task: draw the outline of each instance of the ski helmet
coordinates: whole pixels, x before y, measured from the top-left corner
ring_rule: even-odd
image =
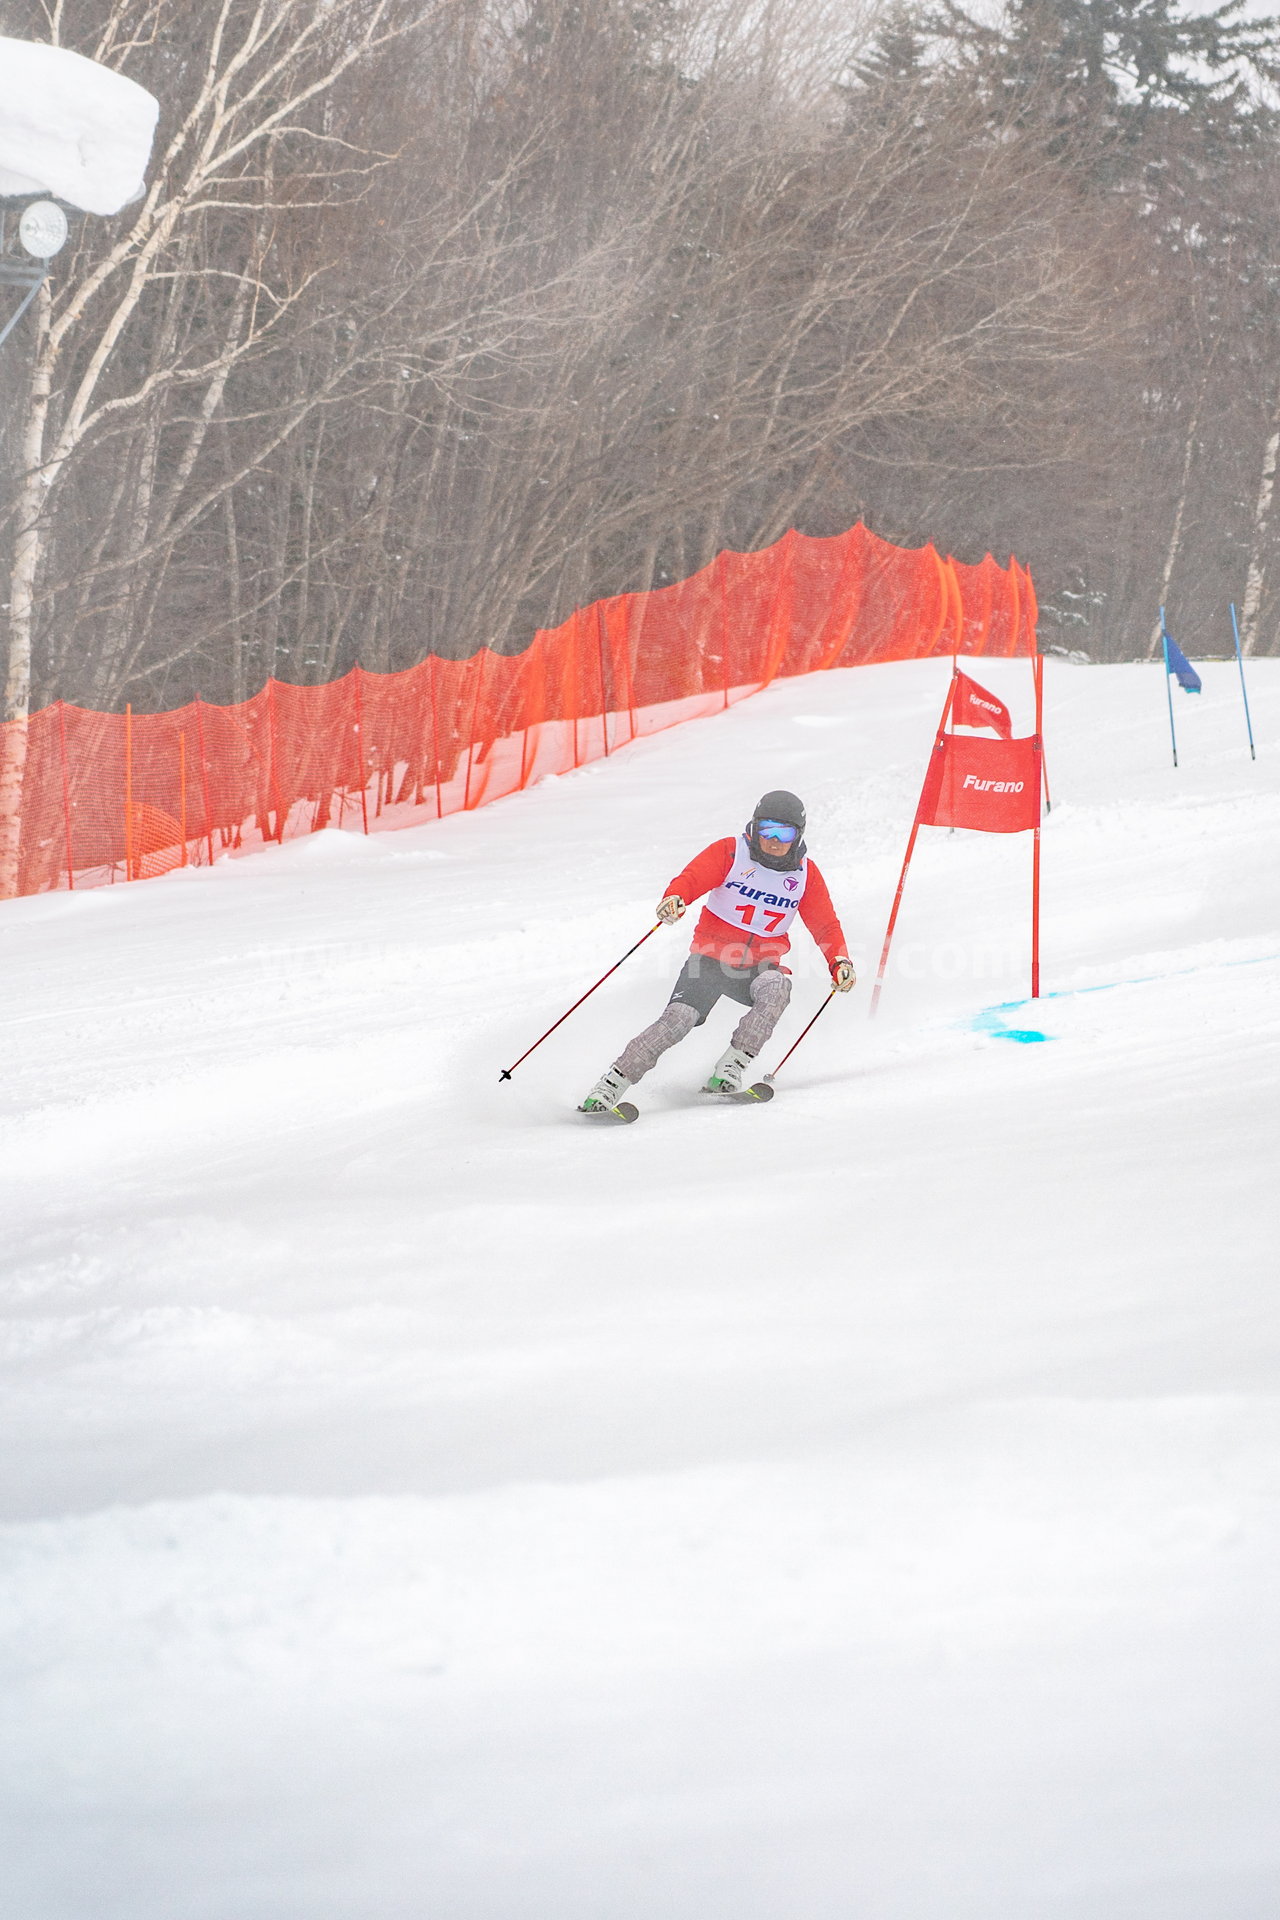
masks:
[[[752,858],[774,871],[794,871],[802,864],[807,851],[803,837],[806,821],[805,806],[795,794],[784,790],[773,790],[763,795],[757,805],[745,831]],[[758,829],[761,820],[772,820],[796,827],[798,835],[781,856],[765,855],[760,844]]]

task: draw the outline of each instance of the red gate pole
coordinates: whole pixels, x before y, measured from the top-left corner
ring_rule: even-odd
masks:
[[[1033,833],[1031,996],[1032,1000],[1040,997],[1040,911],[1041,843],[1040,812],[1041,780],[1038,778],[1036,822]],[[1034,664],[1035,698],[1035,733],[1036,751],[1043,777],[1043,753],[1042,736],[1043,714],[1043,656],[1037,653]]]
[[[202,793],[204,811],[205,829],[209,865],[212,866],[214,859],[212,840],[212,822],[208,778],[208,767],[203,725],[201,696],[197,695],[195,701],[197,733],[200,756]]]
[[[1043,685],[1043,657],[1038,651],[1034,657],[1034,667],[1036,702],[1035,732],[1040,739],[1040,750],[1044,804],[1045,812],[1051,812],[1051,797],[1047,771],[1047,762],[1044,752],[1042,735]]]
[[[869,1017],[874,1018],[877,1012],[892,939],[903,895],[906,878],[917,837],[920,823],[918,817],[913,822],[887,926],[879,965],[870,1003]]]
[[[903,895],[906,878],[920,826],[920,802],[918,802],[890,914],[869,1009],[869,1017],[874,1018],[877,1011],[894,931]],[[940,749],[954,699],[955,681],[953,674],[931,752],[936,752]],[[926,787],[929,775],[926,769]],[[921,802],[925,795],[922,787]]]
[[[68,890],[74,890],[74,877],[69,796],[69,784],[65,730],[64,702],[59,698],[58,706],[62,792],[63,796],[65,847],[68,883]]]

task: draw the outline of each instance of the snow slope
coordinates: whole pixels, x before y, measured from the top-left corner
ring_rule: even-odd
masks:
[[[1025,993],[1029,840],[926,834],[879,1022],[867,1025],[868,982],[949,667],[940,661],[813,676],[479,812],[368,840],[334,833],[147,885],[18,901],[2,910],[8,1065],[0,1095],[6,1321],[0,1597],[0,1799],[8,1910],[26,1920],[1194,1920],[1268,1920],[1280,1908],[1276,1173],[1280,982],[1280,661],[1253,670],[1257,765],[1245,750],[1233,667],[1207,665],[1203,700],[1178,699],[1183,766],[1171,770],[1158,668],[1049,666],[1047,745],[1056,806],[1045,830],[1044,1002],[1000,1009]],[[641,1086],[641,1125],[594,1131],[571,1106],[668,990],[688,928],[659,936],[504,1087],[497,1072],[644,929],[669,874],[774,784],[799,789],[865,984],[829,1010],[765,1109],[700,1108],[691,1095],[731,1025],[724,1009]],[[995,662],[978,675],[1029,721],[1027,663]],[[825,990],[799,936],[791,1035]]]

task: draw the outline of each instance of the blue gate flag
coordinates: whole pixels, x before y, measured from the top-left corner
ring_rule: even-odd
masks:
[[[1202,689],[1202,680],[1186,657],[1165,630],[1164,636],[1166,655],[1166,671],[1173,674],[1182,688],[1189,693],[1200,693]]]

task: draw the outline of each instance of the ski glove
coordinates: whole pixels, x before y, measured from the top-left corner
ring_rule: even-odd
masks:
[[[682,916],[686,910],[685,902],[679,895],[670,895],[665,897],[656,909],[659,920],[668,924],[672,924]]]
[[[845,993],[852,989],[856,982],[855,970],[850,960],[845,957],[840,957],[831,964],[831,972],[834,990]]]

